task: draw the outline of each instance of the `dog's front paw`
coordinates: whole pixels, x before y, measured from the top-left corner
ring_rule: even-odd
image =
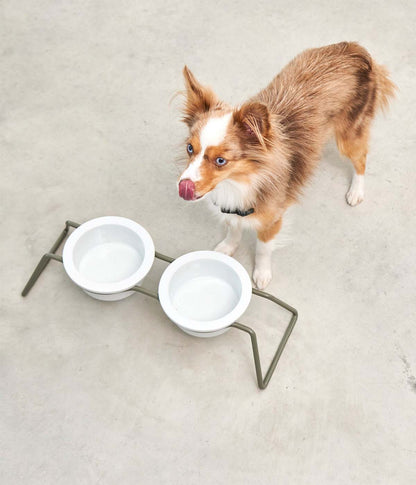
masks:
[[[237,248],[237,246],[235,245],[230,244],[225,240],[223,240],[215,247],[215,251],[220,252],[229,256],[231,256],[233,255]]]
[[[270,282],[272,278],[272,273],[270,268],[255,268],[253,274],[253,280],[256,286],[259,290],[262,290],[267,287]]]

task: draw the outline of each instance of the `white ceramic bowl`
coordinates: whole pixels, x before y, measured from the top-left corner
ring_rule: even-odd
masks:
[[[155,252],[153,241],[149,234],[142,226],[131,220],[123,217],[108,216],[93,219],[79,226],[69,237],[63,249],[63,265],[69,277],[88,294],[96,299],[113,301],[122,299],[134,293],[134,291],[128,291],[146,276],[153,264]]]
[[[250,277],[242,265],[233,258],[214,251],[198,251],[182,255],[168,266],[161,277],[159,285],[159,299],[162,307],[168,317],[184,331],[189,334],[200,337],[212,337],[222,333],[245,312],[250,302],[252,293]]]

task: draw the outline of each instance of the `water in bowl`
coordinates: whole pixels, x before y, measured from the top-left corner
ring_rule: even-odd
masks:
[[[103,283],[115,282],[120,281],[132,275],[140,266],[142,261],[142,257],[136,249],[128,244],[117,242],[109,242],[95,245],[88,250],[82,258],[79,265],[79,271],[86,278],[92,281]]]
[[[180,314],[190,319],[202,321],[209,321],[218,319],[231,312],[238,302],[238,296],[234,288],[228,283],[222,279],[209,276],[202,276],[190,279],[182,284],[175,292],[173,296],[173,305]]]

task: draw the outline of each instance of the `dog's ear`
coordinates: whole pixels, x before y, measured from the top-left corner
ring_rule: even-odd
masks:
[[[268,140],[270,129],[270,115],[267,107],[265,104],[258,102],[248,102],[240,107],[238,110],[234,111],[233,116],[234,122],[237,126],[242,137],[245,141],[251,144],[258,144],[265,146]]]
[[[219,104],[217,97],[211,89],[200,84],[187,66],[185,66],[183,72],[186,90],[186,99],[183,111],[184,115],[183,120],[190,128],[198,114],[208,111]]]

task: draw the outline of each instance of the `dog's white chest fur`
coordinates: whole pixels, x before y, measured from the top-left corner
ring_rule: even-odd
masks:
[[[247,184],[242,184],[233,180],[229,179],[221,182],[209,193],[209,198],[213,204],[228,210],[232,210],[239,209],[244,210],[249,209],[251,190],[250,186]]]
[[[221,216],[225,219],[230,220],[236,219],[236,222],[247,223],[252,226],[256,221],[255,217],[246,218],[235,214],[226,214],[221,212],[221,208],[232,211],[237,209],[244,210],[250,209],[253,205],[255,199],[253,189],[250,184],[243,184],[230,179],[221,182],[209,193],[207,199],[209,206],[215,214]]]

